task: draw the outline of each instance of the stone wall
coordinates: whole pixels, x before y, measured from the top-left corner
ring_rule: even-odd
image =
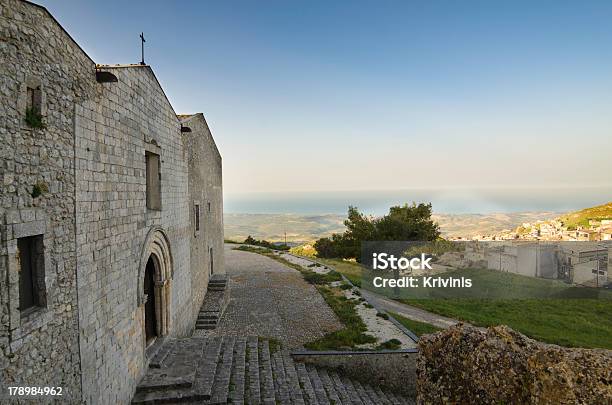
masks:
[[[413,352],[401,352],[364,352],[360,353],[340,352],[331,353],[327,352],[320,353],[312,352],[306,352],[291,354],[295,361],[335,370],[341,374],[355,380],[412,398],[415,398],[415,371],[417,354]]]
[[[96,65],[44,8],[21,0],[3,0],[0,7],[0,204],[0,391],[4,395],[7,385],[63,387],[64,401],[92,403],[128,403],[148,364],[144,329],[146,301],[154,298],[157,337],[190,335],[205,291],[211,260],[216,272],[223,272],[221,159],[202,114],[193,117],[194,137],[183,137],[180,122],[150,67],[141,65]],[[19,238],[44,235],[35,247],[43,246],[44,263],[40,268],[42,289],[38,306],[22,311],[19,307],[20,256],[18,249]],[[161,204],[147,204],[146,156],[158,155],[160,177],[148,176],[160,184]],[[38,98],[44,127],[32,128],[25,122],[26,107]],[[150,257],[155,259],[154,292],[144,293],[145,268]],[[193,200],[201,199],[202,233],[194,235]],[[96,82],[96,68],[113,74],[119,80],[105,84]],[[190,265],[193,252],[199,263]],[[190,196],[190,179],[194,188]]]
[[[74,203],[74,151],[73,120],[75,103],[92,97],[96,86],[94,64],[80,48],[42,7],[16,0],[3,0],[0,4],[0,133],[0,390],[5,395],[7,385],[64,387],[64,400],[79,400],[81,395],[78,336]],[[19,310],[19,256],[17,238],[43,234],[44,256],[44,273],[41,277],[44,302],[28,312]],[[34,129],[25,123],[28,87],[41,89],[41,115],[46,128]]]
[[[79,311],[84,399],[91,403],[128,403],[146,366],[144,328],[144,304],[141,285],[144,281],[144,268],[153,238],[148,238],[154,228],[167,237],[172,267],[164,281],[171,294],[168,306],[169,319],[167,333],[175,336],[188,334],[194,326],[194,318],[186,315],[192,313],[189,241],[192,235],[189,219],[187,154],[181,139],[180,123],[149,66],[105,67],[119,82],[101,84],[95,99],[78,105],[75,124],[76,142],[77,265],[79,270]],[[156,150],[161,156],[161,210],[146,208],[145,150]]]
[[[419,356],[417,360],[417,401],[424,404],[453,403],[478,404],[497,404],[501,403],[518,404],[597,404],[612,403],[612,351],[601,349],[573,349],[537,342],[504,326],[490,328],[486,331],[460,324],[436,334],[423,336],[419,343]]]
[[[183,133],[183,140],[188,153],[189,175],[189,187],[191,210],[190,222],[191,226],[191,254],[192,296],[194,316],[196,316],[204,298],[210,274],[215,273],[224,273],[223,226],[222,160],[204,117],[202,113],[181,117],[182,124],[192,131]],[[196,204],[199,205],[200,218],[199,231],[196,231]]]

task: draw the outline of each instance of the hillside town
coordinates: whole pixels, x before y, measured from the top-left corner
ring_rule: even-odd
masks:
[[[464,239],[487,241],[516,240],[566,241],[605,241],[612,240],[612,219],[593,220],[593,219],[588,220],[588,225],[568,225],[560,218],[556,218],[551,220],[539,220],[533,223],[527,222],[523,223],[514,230],[504,230],[498,233],[475,235],[469,238],[461,237],[452,238],[455,240],[466,240]]]

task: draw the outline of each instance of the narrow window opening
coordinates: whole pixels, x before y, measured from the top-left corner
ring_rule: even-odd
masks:
[[[211,211],[211,204],[209,201],[207,204],[208,213],[212,212]]]
[[[160,210],[161,208],[161,182],[160,159],[160,155],[150,152],[146,152],[145,156],[146,160],[146,202],[147,208],[151,209]]]
[[[44,254],[43,235],[18,238],[18,246],[20,266],[19,281],[19,308],[22,312],[32,308],[46,306],[46,302],[44,276]]]
[[[27,87],[27,109],[37,114],[41,114],[42,108],[41,109],[42,99],[42,93],[39,85],[36,87]]]
[[[200,204],[195,204],[194,208],[195,222],[195,230],[197,233],[200,229]]]

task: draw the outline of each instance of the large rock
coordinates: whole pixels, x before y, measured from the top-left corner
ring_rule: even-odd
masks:
[[[486,330],[460,324],[438,333],[422,337],[419,343],[419,355],[417,361],[417,401],[424,404],[454,403],[495,404],[503,403],[512,404],[612,404],[612,351],[601,349],[583,349],[565,348],[535,341],[505,326],[492,327]]]

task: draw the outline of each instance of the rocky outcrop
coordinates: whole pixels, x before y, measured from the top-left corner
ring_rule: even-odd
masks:
[[[535,341],[505,326],[492,327],[486,330],[460,324],[436,334],[423,336],[419,343],[420,352],[417,361],[417,402],[425,404],[452,403],[495,404],[501,403],[516,404],[597,404],[612,403],[612,351],[601,349],[588,349],[566,348]]]

